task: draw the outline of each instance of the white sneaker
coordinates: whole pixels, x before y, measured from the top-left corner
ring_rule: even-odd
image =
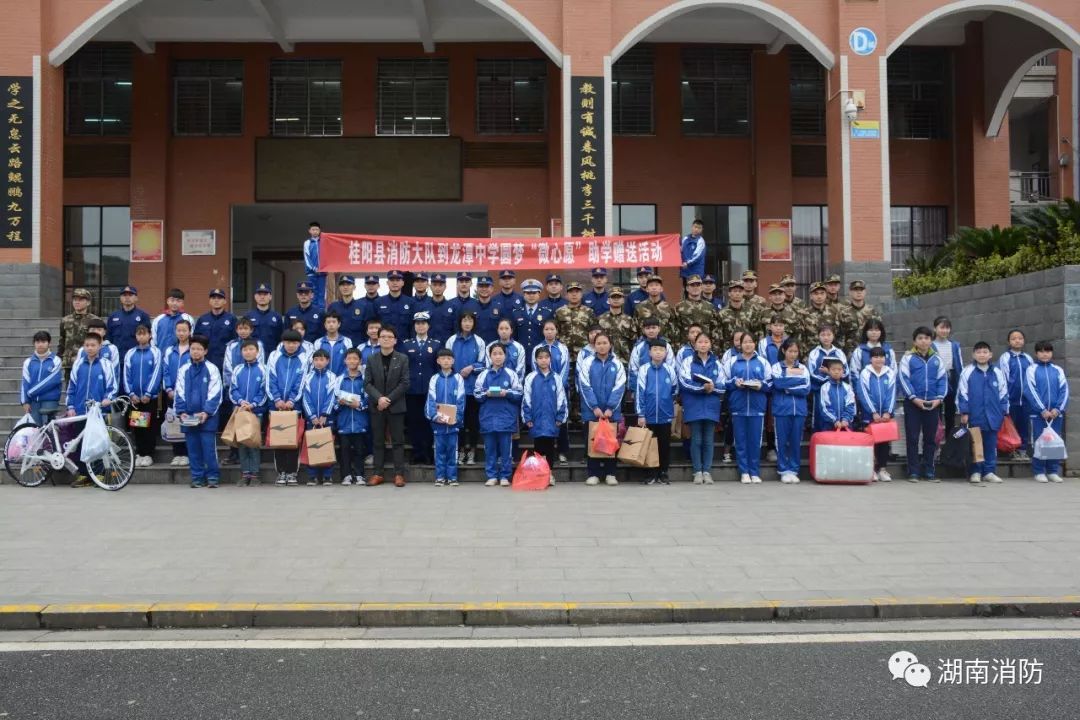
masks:
[[[599,478],[595,476],[590,476],[586,479],[585,484],[589,486],[594,486],[599,485]]]
[[[732,454],[729,452],[725,452],[722,458],[722,462],[726,464],[732,464]]]
[[[566,455],[560,453],[558,456],[559,463],[562,465],[567,465],[568,463],[568,459]]]
[[[296,474],[287,474],[286,477],[287,485],[291,486],[295,486],[299,484]]]
[[[745,473],[740,475],[740,482],[743,484],[750,484],[752,481],[751,476]]]
[[[794,473],[790,473],[791,483],[793,484],[797,484],[801,481],[798,475]]]
[[[487,487],[493,487],[498,485],[498,480],[495,478],[489,478],[485,483],[486,488]]]
[[[779,478],[779,481],[784,484],[790,484],[791,482],[789,473],[782,473]]]
[[[755,475],[756,476],[751,476],[751,482],[754,484],[759,484],[763,481],[760,477]]]
[[[345,486],[349,486],[353,484],[352,476],[345,476],[342,480],[342,485]]]
[[[190,465],[189,456],[180,456],[176,459],[178,460],[177,465],[181,467],[187,467]]]
[[[1063,479],[1058,473],[1052,473],[1048,475],[1049,481],[1055,483],[1062,483]]]
[[[365,459],[364,463],[366,467],[373,467],[374,462],[373,457],[373,455],[369,455],[365,457]]]
[[[1004,481],[994,473],[988,473],[983,476],[983,482],[994,483],[1001,483]]]
[[[766,454],[766,461],[771,462],[776,462],[777,458],[775,450],[769,449]]]
[[[714,480],[710,472],[706,472],[708,471],[702,473],[703,482],[710,485],[714,484]]]
[[[278,485],[285,486],[287,481],[284,473],[279,473],[275,484]]]
[[[466,464],[471,465],[475,464],[475,450],[468,450],[466,458]]]
[[[553,487],[556,483],[554,475],[549,476],[549,486]]]
[[[692,482],[694,484],[703,484],[704,481],[703,478],[704,473],[700,472],[694,472]]]
[[[1045,483],[1049,482],[1049,477],[1045,474],[1040,474],[1036,474],[1034,478],[1036,482]]]
[[[331,478],[327,478],[322,481],[322,485],[325,486],[332,486],[333,482]]]
[[[169,466],[178,467],[181,465],[181,456],[176,456],[171,461]]]
[[[352,483],[356,486],[367,486],[366,480],[362,477],[355,477]]]
[[[878,478],[880,482],[891,482],[892,478],[890,474],[887,470],[881,470],[878,474]]]
[[[977,484],[981,483],[982,479],[981,473],[972,473],[969,477],[969,482],[973,484]]]
[[[879,472],[875,471],[872,476],[872,482],[878,482],[879,480]]]
[[[508,479],[504,478],[500,480],[499,485],[502,487],[510,487],[512,482]]]
[[[319,485],[319,482],[313,479],[308,479],[305,484],[308,486],[315,486]]]
[[[615,475],[607,475],[605,478],[605,484],[609,486],[618,486],[618,481]]]

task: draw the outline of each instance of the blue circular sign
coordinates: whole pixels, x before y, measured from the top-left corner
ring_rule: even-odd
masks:
[[[861,56],[867,56],[873,54],[877,47],[878,41],[876,35],[871,29],[864,27],[860,27],[853,30],[849,36],[849,46],[854,53]]]

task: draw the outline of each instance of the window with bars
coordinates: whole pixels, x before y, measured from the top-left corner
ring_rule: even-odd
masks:
[[[647,45],[638,45],[627,52],[614,63],[612,73],[611,103],[613,132],[617,134],[630,135],[650,135],[654,133],[653,101],[654,85],[654,52],[652,47]]]
[[[477,60],[477,132],[481,134],[507,135],[544,133],[546,123],[546,83],[547,61],[536,59],[507,59],[503,60]]]
[[[174,134],[180,136],[231,136],[243,134],[243,60],[184,60],[174,63]]]
[[[682,234],[689,234],[694,219],[701,219],[703,223],[703,236],[706,242],[706,273],[715,275],[718,281],[718,288],[723,288],[730,279],[740,278],[743,271],[752,268],[753,249],[751,233],[752,206],[732,205],[682,205]]]
[[[920,47],[902,47],[888,58],[888,81],[890,137],[904,139],[945,139],[949,138],[950,66],[948,50],[942,48]]]
[[[65,63],[65,131],[68,136],[125,136],[130,134],[131,126],[132,62],[130,45],[90,44],[83,48]]]
[[[69,304],[74,288],[86,288],[93,295],[91,311],[103,317],[117,309],[120,290],[129,282],[130,232],[130,208],[125,206],[65,206],[64,211],[64,301]]]
[[[303,59],[276,59],[271,61],[271,133],[275,136],[342,136],[342,102],[341,87],[342,65],[341,60]]]
[[[656,233],[656,206],[652,204],[623,204],[613,206],[612,227],[608,234],[617,235],[652,235]],[[635,268],[621,268],[609,271],[609,284],[631,289],[636,283]]]
[[[794,272],[797,283],[797,293],[804,299],[808,298],[809,285],[826,277],[828,254],[828,206],[814,206],[793,206],[792,211],[792,236]]]
[[[378,135],[413,135],[428,136],[449,134],[448,112],[449,100],[448,59],[393,59],[378,61],[378,103],[376,131]]]
[[[749,136],[751,96],[751,53],[749,49],[711,46],[689,46],[682,49],[682,126],[684,135],[735,136]]]
[[[824,137],[826,130],[826,70],[810,53],[800,46],[791,46],[789,50],[789,87],[791,122],[791,132],[792,136],[811,137]]]
[[[894,206],[891,209],[891,265],[894,273],[907,272],[907,261],[913,255],[932,253],[946,243],[948,234],[948,226],[947,207],[926,207]]]

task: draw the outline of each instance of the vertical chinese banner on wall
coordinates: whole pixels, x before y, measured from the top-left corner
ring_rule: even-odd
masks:
[[[792,256],[791,219],[759,219],[759,261],[782,261],[791,262]]]
[[[163,220],[131,220],[130,259],[131,263],[142,262],[162,262],[164,241]]]
[[[604,106],[606,89],[602,77],[574,76],[571,80],[571,129],[569,141],[571,146],[571,216],[568,223],[572,236],[591,237],[606,235],[605,218],[606,201],[605,196]]]
[[[5,142],[3,154],[5,177],[3,201],[3,224],[0,230],[0,248],[31,247],[32,237],[31,218],[32,200],[33,94],[31,77],[15,76],[0,76],[0,85],[2,89]]]

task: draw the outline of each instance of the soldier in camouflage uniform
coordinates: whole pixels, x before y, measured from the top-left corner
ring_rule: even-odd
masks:
[[[655,317],[659,320],[661,329],[661,336],[670,341],[678,336],[674,310],[668,302],[661,299],[663,292],[662,279],[657,275],[651,275],[647,282],[648,299],[635,305],[635,319],[639,328],[644,318]]]
[[[730,346],[736,330],[748,331],[754,333],[755,337],[760,337],[763,325],[762,311],[746,303],[744,299],[744,288],[740,280],[731,280],[728,286],[728,301],[725,307],[718,315],[719,334],[723,342],[714,343],[718,347],[726,348]]]
[[[554,317],[558,329],[559,337],[567,346],[570,355],[569,364],[567,395],[571,418],[576,421],[580,419],[580,412],[574,412],[578,405],[576,361],[577,355],[589,342],[589,328],[595,324],[595,316],[591,308],[582,304],[583,290],[580,282],[572,281],[566,287],[566,304],[556,310]]]
[[[858,346],[861,340],[861,333],[866,321],[872,318],[882,319],[878,310],[865,302],[866,288],[862,280],[854,280],[849,285],[849,298],[839,303],[839,325],[842,342],[841,344],[846,354],[850,355]]]
[[[613,352],[624,364],[628,362],[631,349],[639,333],[638,327],[635,319],[624,311],[625,305],[625,293],[620,287],[612,287],[608,292],[608,302],[609,310],[598,317],[597,323],[611,339],[613,347]]]
[[[800,344],[800,354],[804,356],[812,349],[804,346],[802,335],[802,330],[807,321],[804,312],[785,302],[785,294],[783,288],[778,284],[772,284],[769,290],[769,301],[762,316],[763,322],[761,327],[757,329],[757,333],[768,334],[768,324],[774,314],[783,317],[785,329],[787,335],[796,339]]]
[[[795,296],[796,285],[796,281],[793,275],[789,274],[783,274],[779,282],[785,293],[785,302],[801,310],[807,306],[800,298]]]
[[[755,307],[762,312],[768,303],[765,298],[757,294],[758,280],[756,272],[752,270],[747,270],[742,273],[741,277],[744,290],[744,301]]]
[[[810,291],[810,304],[805,308],[806,321],[803,327],[803,340],[812,348],[818,344],[818,337],[819,329],[822,324],[829,324],[837,327],[837,309],[827,303],[827,293],[824,283],[819,281],[812,285]]]
[[[831,305],[835,306],[841,302],[839,295],[841,284],[841,280],[840,276],[836,274],[831,274],[824,282],[827,295],[827,302]]]
[[[714,306],[702,297],[702,278],[697,275],[691,275],[687,280],[687,298],[677,304],[675,308],[677,327],[677,336],[668,338],[674,348],[686,341],[688,328],[695,323],[712,338],[719,333],[719,315]]]
[[[83,346],[83,342],[86,332],[86,326],[89,321],[100,319],[95,315],[90,313],[89,308],[92,296],[88,290],[80,288],[74,290],[72,303],[73,312],[63,317],[61,323],[58,350],[58,354],[61,358],[66,377],[70,372],[71,367],[78,352]]]

